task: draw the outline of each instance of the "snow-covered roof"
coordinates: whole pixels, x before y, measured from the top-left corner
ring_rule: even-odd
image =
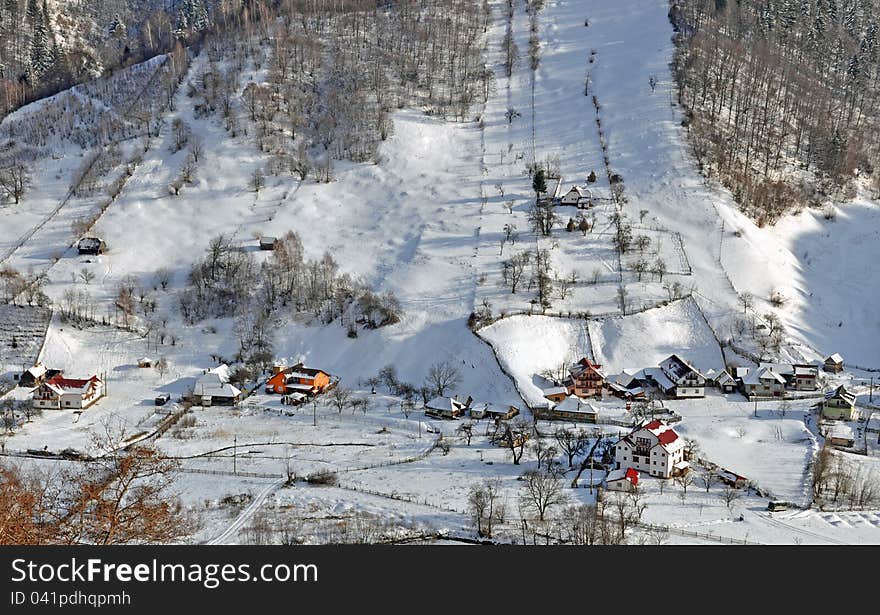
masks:
[[[828,434],[829,437],[838,439],[853,440],[854,438],[853,428],[845,423],[835,423],[831,428]]]
[[[701,375],[697,369],[677,355],[673,354],[660,363],[660,367],[670,378],[677,382],[692,372]]]
[[[674,382],[668,378],[661,368],[650,368],[644,368],[643,373],[648,377],[655,381],[660,388],[665,391],[672,389],[676,386]]]
[[[552,395],[567,394],[568,391],[566,387],[558,386],[560,387],[552,387],[543,389],[542,392],[545,397]]]
[[[759,364],[759,368],[765,368],[769,369],[775,373],[784,376],[789,375],[789,376],[794,374],[794,366],[789,363],[775,363],[763,362]]]
[[[234,386],[228,383],[229,379],[229,369],[228,365],[224,364],[205,372],[196,382],[194,389],[195,394],[205,397],[222,397],[233,398],[237,397],[241,394],[241,390]]]
[[[572,395],[560,402],[555,406],[554,410],[567,412],[599,415],[599,410],[589,402],[585,402],[576,396]]]
[[[818,376],[818,370],[815,366],[803,365],[795,365],[794,368],[794,374],[797,376],[811,376],[815,377]]]
[[[726,370],[722,370],[714,376],[714,380],[717,384],[722,385],[735,382],[734,378]]]
[[[750,373],[742,380],[744,385],[758,385],[765,381],[770,380],[781,384],[785,384],[785,379],[778,373],[767,367],[762,367]]]
[[[449,397],[438,396],[428,401],[425,405],[426,408],[443,411],[452,410],[460,410],[464,407],[464,403],[456,399]]]
[[[838,364],[843,363],[843,359],[841,355],[838,353],[834,353],[825,359],[826,364],[827,363],[831,363]]]
[[[34,378],[41,378],[48,370],[42,363],[38,363],[25,371],[26,373],[30,373]]]
[[[835,398],[841,399],[854,406],[856,395],[846,390],[844,386],[841,385],[834,389],[826,392],[825,391],[824,398],[828,400]]]

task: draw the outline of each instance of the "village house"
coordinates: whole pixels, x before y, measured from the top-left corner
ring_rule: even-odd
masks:
[[[607,378],[605,384],[612,395],[629,401],[646,399],[646,393],[639,380],[631,373],[625,370],[619,374]]]
[[[712,381],[713,385],[717,387],[722,393],[733,393],[737,391],[738,386],[736,381],[727,370],[723,370],[713,376]]]
[[[563,401],[568,395],[568,388],[561,386],[556,387],[552,387],[548,388],[542,390],[544,397],[549,400],[556,403]]]
[[[842,356],[838,352],[826,357],[823,363],[823,367],[824,371],[834,373],[842,372],[844,368],[844,362]]]
[[[89,407],[105,395],[106,388],[104,382],[96,375],[86,379],[74,379],[66,378],[60,373],[43,382],[33,393],[32,402],[33,408],[50,409],[84,409]]]
[[[229,366],[224,364],[210,370],[206,370],[196,382],[193,388],[193,401],[204,407],[218,405],[234,405],[241,399],[242,391],[229,383],[230,373]]]
[[[438,396],[428,401],[424,406],[426,415],[434,416],[442,418],[456,418],[465,414],[470,408],[473,401],[470,396],[463,402],[456,397],[448,397]]]
[[[642,425],[620,439],[614,446],[616,469],[632,468],[656,477],[667,478],[688,471],[689,465],[684,458],[684,441],[674,430],[662,421],[656,419]]]
[[[95,237],[83,237],[77,244],[78,253],[82,255],[96,255],[103,254],[106,249],[106,245],[104,241]]]
[[[495,420],[508,420],[519,414],[519,409],[512,405],[508,405],[489,403],[472,404],[468,411],[469,416],[474,419],[489,418]]]
[[[267,381],[265,387],[266,393],[288,394],[296,392],[308,395],[316,395],[326,390],[331,384],[330,375],[322,370],[305,367],[301,362],[289,368],[279,365],[275,365],[273,375]]]
[[[802,391],[813,391],[818,389],[818,368],[812,365],[806,364],[770,363],[760,363],[759,368],[766,368],[783,377],[785,381],[785,388]]]
[[[582,209],[592,206],[591,191],[588,189],[575,185],[561,197],[560,204],[564,206],[575,206]]]
[[[21,374],[14,377],[18,382],[18,386],[23,387],[34,387],[38,386],[47,380],[52,378],[57,375],[62,374],[63,370],[46,368],[42,363],[39,362],[26,370]]]
[[[830,428],[826,434],[826,440],[831,446],[845,448],[852,448],[855,443],[855,438],[851,426],[844,423],[836,423]]]
[[[277,239],[274,237],[262,236],[259,241],[259,246],[261,250],[268,251],[274,250]]]
[[[705,396],[706,379],[697,369],[678,356],[673,354],[659,364],[659,370],[645,370],[645,374],[649,376],[664,393],[670,396],[678,398],[696,398]]]
[[[545,409],[532,409],[536,417],[541,419],[550,420],[565,420],[579,422],[597,422],[599,415],[599,411],[593,404],[584,401],[575,395],[571,395],[559,403]]]
[[[741,381],[742,391],[749,399],[783,397],[785,393],[786,379],[766,366],[749,372]]]
[[[569,368],[569,377],[564,384],[566,385],[568,395],[575,395],[582,398],[591,397],[601,397],[603,387],[605,380],[605,376],[601,371],[601,365],[594,363],[587,358],[583,358]]]
[[[605,479],[605,488],[610,491],[620,491],[631,492],[635,491],[638,485],[639,477],[639,472],[632,468],[610,470]]]
[[[153,360],[147,357],[143,357],[137,360],[137,364],[138,368],[151,368],[153,365]]]
[[[716,472],[716,475],[722,483],[737,489],[746,487],[748,484],[748,479],[729,470],[720,467]]]
[[[823,401],[821,403],[821,413],[824,418],[838,420],[856,420],[857,414],[855,402],[856,398],[855,394],[848,392],[842,384],[834,389],[825,393]]]

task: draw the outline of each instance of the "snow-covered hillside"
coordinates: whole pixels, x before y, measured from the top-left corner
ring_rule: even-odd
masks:
[[[44,159],[34,173],[40,180],[21,205],[0,208],[0,248],[9,267],[46,273],[45,292],[57,308],[40,359],[72,377],[105,374],[109,395],[80,415],[46,412],[5,438],[7,450],[94,450],[91,436],[113,422],[131,433],[148,433],[164,420],[151,401],[160,391],[180,400],[203,370],[240,351],[235,312],[193,323],[183,318],[179,303],[193,265],[221,233],[262,265],[271,253],[259,250],[259,237],[298,233],[308,260],[330,254],[341,270],[378,293],[392,291],[400,303],[400,321],[377,328],[349,327],[339,317],[327,325],[309,313],[275,309],[267,327],[275,360],[323,368],[368,403],[362,415],[328,406],[288,409],[259,390],[238,409],[198,408],[191,425],[159,440],[161,450],[180,458],[186,471],[184,498],[191,507],[218,501],[238,488],[269,499],[271,508],[288,504],[346,510],[359,507],[458,529],[466,525],[467,489],[486,478],[498,478],[506,498],[514,501],[523,471],[536,467],[530,451],[520,466],[489,440],[490,422],[482,422],[465,445],[457,424],[405,414],[401,400],[364,382],[390,364],[400,381],[420,387],[432,365],[443,361],[456,368],[459,377],[448,393],[521,409],[544,402],[542,373],[588,355],[610,373],[652,366],[676,353],[703,371],[749,360],[719,346],[734,335],[743,292],[755,294],[754,314],[777,313],[786,330],[779,356],[813,361],[836,351],[856,365],[880,367],[880,322],[872,308],[871,264],[879,257],[877,204],[866,200],[840,207],[832,222],[812,211],[785,218],[774,228],[758,228],[738,211],[728,192],[704,183],[687,151],[667,65],[673,52],[667,0],[547,0],[537,15],[541,59],[533,75],[527,56],[530,21],[520,1],[509,24],[523,57],[507,78],[500,44],[507,30],[506,1],[494,0],[492,25],[486,34],[486,60],[496,77],[487,103],[474,105],[464,122],[452,122],[406,107],[391,114],[394,130],[379,146],[375,163],[335,163],[330,183],[271,173],[258,191],[248,183],[269,158],[256,144],[254,123],[232,135],[221,116],[195,113],[186,87],[179,88],[152,142],[125,141],[123,159],[138,151],[142,156],[90,232],[108,242],[106,254],[84,256],[71,247],[73,222],[100,207],[96,197],[63,201],[80,152],[58,149],[59,161]],[[818,442],[814,426],[803,423],[809,400],[786,409],[771,401],[757,411],[742,396],[711,393],[706,399],[664,400],[684,420],[675,428],[699,444],[707,459],[746,475],[772,496],[803,504],[808,495],[807,469]],[[764,519],[766,500],[750,494],[741,505],[754,519],[737,526],[717,487],[698,503],[650,488],[654,522],[687,526],[717,523],[729,538],[789,542],[794,535],[824,541],[817,516],[790,521],[814,528],[798,532]],[[610,173],[622,175],[625,203],[603,200],[589,213],[559,206],[562,223],[540,238],[530,229],[529,209],[535,199],[526,165],[549,161],[560,169],[563,192],[596,172],[595,193],[611,195]],[[524,252],[548,255],[555,283],[549,307],[540,307],[528,275],[514,293],[503,275],[505,260]],[[276,484],[286,455],[302,468],[339,470],[340,485],[317,495]],[[188,153],[174,150],[175,121],[185,121],[203,149],[195,177],[174,196],[169,191]],[[130,327],[114,325],[121,288],[134,283],[156,302],[139,303]],[[79,328],[56,313],[74,292],[83,293],[94,308],[94,324]],[[620,256],[614,246],[615,215],[623,213],[649,245]],[[207,520],[197,540],[242,535],[219,510],[205,504]],[[228,446],[251,446],[241,466],[261,480],[229,476]],[[242,82],[267,80],[266,66],[244,61]],[[593,216],[590,232],[566,231],[564,222],[581,214]],[[135,367],[141,356],[167,358],[167,373]],[[185,82],[205,73],[211,61],[206,52],[194,58]],[[880,542],[878,529],[871,523],[852,535],[866,542]],[[491,323],[472,332],[468,317],[488,309]],[[453,446],[446,456],[429,447],[440,431]],[[572,489],[573,503],[593,502],[592,489]],[[636,269],[639,260],[665,263],[660,274]],[[775,289],[789,298],[781,307],[768,302]],[[507,225],[515,226],[515,240],[501,242]],[[622,413],[624,402],[608,398],[605,405]],[[620,433],[616,427],[604,430],[610,440]],[[832,382],[851,382],[851,371]]]

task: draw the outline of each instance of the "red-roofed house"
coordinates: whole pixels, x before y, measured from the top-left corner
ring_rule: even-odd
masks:
[[[617,469],[634,469],[656,477],[667,478],[686,471],[689,464],[684,459],[684,441],[673,429],[660,420],[655,419],[638,427],[618,441],[615,446],[615,460]]]
[[[618,491],[634,491],[637,487],[639,479],[639,472],[631,467],[626,469],[618,469],[610,471],[605,479],[605,486],[607,490]]]
[[[35,408],[62,409],[84,409],[92,405],[105,394],[105,384],[99,377],[93,376],[87,379],[75,379],[67,378],[59,374],[42,383],[33,393],[32,403]]]

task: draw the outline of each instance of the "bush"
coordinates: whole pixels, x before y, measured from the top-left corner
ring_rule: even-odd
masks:
[[[320,470],[311,473],[306,477],[306,481],[310,484],[322,486],[336,486],[338,483],[337,474],[330,470]]]

